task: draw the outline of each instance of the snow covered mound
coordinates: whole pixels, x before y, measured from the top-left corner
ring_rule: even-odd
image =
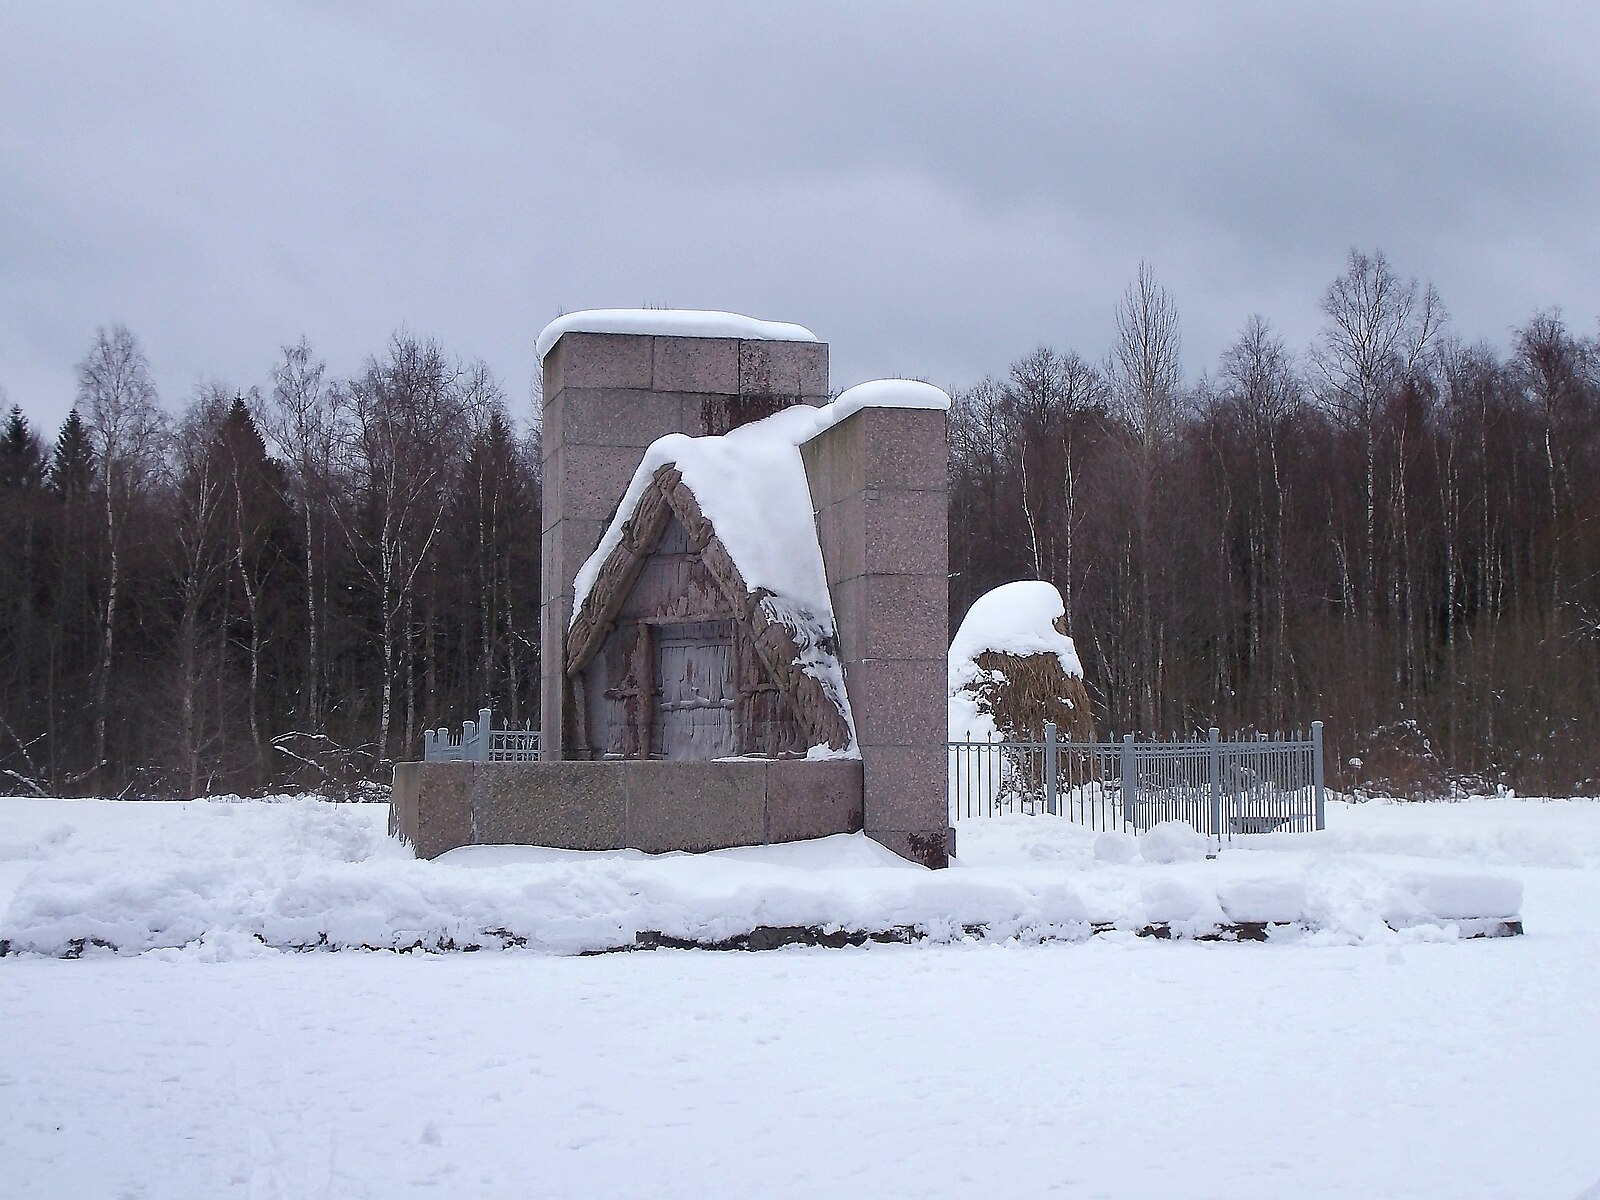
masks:
[[[963,619],[948,651],[948,732],[951,741],[993,741],[1003,736],[995,717],[994,689],[1007,683],[998,671],[980,666],[979,659],[990,654],[1027,658],[1036,655],[1053,655],[1065,679],[1082,681],[1083,671],[1072,639],[1060,630],[1066,611],[1058,589],[1044,581],[1019,581],[1000,586],[976,599]],[[1079,684],[1073,696],[1060,700],[1070,708],[1084,703],[1083,720],[1087,720],[1086,695]],[[1017,735],[1040,736],[1039,730],[1017,730]],[[1073,722],[1059,722],[1066,738]]]
[[[1110,845],[1105,836],[1058,818],[1009,817],[965,825],[958,866],[937,873],[912,865],[858,834],[700,855],[566,852],[524,847],[470,847],[424,863],[384,836],[385,805],[338,806],[310,801],[161,803],[0,799],[0,823],[8,839],[0,855],[0,940],[10,952],[58,955],[98,946],[125,953],[191,946],[215,958],[276,948],[446,948],[522,946],[554,955],[632,947],[642,933],[708,945],[773,927],[862,932],[908,930],[933,939],[961,939],[979,927],[989,939],[1085,938],[1100,930],[1163,928],[1178,935],[1205,936],[1256,921],[1275,927],[1274,935],[1337,941],[1454,937],[1518,915],[1522,885],[1502,875],[1413,860],[1374,859],[1315,843],[1270,853],[1228,849],[1217,859],[1156,864],[1171,847]]]
[[[978,671],[973,662],[985,650],[1027,656],[1038,653],[1054,653],[1066,674],[1081,677],[1083,670],[1072,639],[1060,631],[1056,623],[1065,617],[1064,602],[1055,586],[1045,581],[1018,581],[998,587],[979,597],[968,611],[951,644],[949,653],[952,690],[969,680]]]
[[[1160,864],[1201,861],[1207,857],[1210,844],[1208,839],[1184,821],[1168,820],[1156,824],[1137,839],[1140,854],[1146,862]]]
[[[815,334],[799,324],[761,320],[738,314],[712,310],[602,309],[578,311],[558,317],[542,330],[536,342],[537,355],[541,361],[564,333],[574,332],[745,339],[752,340],[817,342]]]

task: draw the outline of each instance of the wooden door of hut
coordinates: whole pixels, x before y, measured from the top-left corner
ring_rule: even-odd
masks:
[[[651,743],[655,756],[671,760],[706,760],[735,755],[732,626],[727,620],[656,626],[655,697]]]

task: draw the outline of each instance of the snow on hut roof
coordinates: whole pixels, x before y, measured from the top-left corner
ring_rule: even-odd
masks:
[[[949,649],[949,687],[952,694],[972,681],[979,672],[975,660],[987,650],[1027,657],[1039,653],[1054,653],[1067,675],[1082,677],[1083,671],[1073,641],[1055,625],[1065,614],[1064,604],[1056,586],[1044,581],[1019,581],[1000,586],[979,597],[966,614]]]
[[[569,332],[746,339],[753,340],[815,342],[817,338],[811,331],[797,324],[761,320],[733,313],[705,310],[638,309],[599,309],[574,312],[556,318],[540,332],[536,345],[538,358],[542,361],[562,335]]]
[[[866,407],[948,410],[949,396],[934,386],[910,380],[879,380],[846,390],[834,403],[819,407],[795,405],[721,435],[697,437],[673,433],[650,444],[599,544],[575,575],[572,623],[576,623],[604,565],[623,542],[625,528],[662,467],[675,468],[751,593],[764,591],[763,612],[790,630],[801,655],[795,662],[833,698],[845,722],[853,751],[854,725],[836,652],[837,627],[819,542],[809,485],[799,446]]]
[[[648,449],[597,548],[576,574],[574,612],[582,605],[603,562],[621,540],[623,523],[631,516],[654,475],[662,466],[676,466],[752,591],[763,588],[832,621],[832,607],[814,521],[814,510],[799,446],[865,407],[949,409],[949,397],[935,386],[911,380],[877,380],[848,389],[832,403],[819,407],[795,405],[721,435],[697,437],[673,433],[657,440]]]
[[[814,525],[809,489],[796,443],[761,420],[721,436],[693,437],[676,433],[656,440],[647,451],[596,551],[578,571],[575,581],[575,608],[582,606],[601,564],[621,541],[623,523],[631,516],[658,469],[675,466],[751,590],[763,588],[831,617],[826,578]]]

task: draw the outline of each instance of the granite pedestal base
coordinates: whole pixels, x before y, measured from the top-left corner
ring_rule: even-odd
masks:
[[[653,853],[675,850],[697,851],[785,842],[860,831],[863,827],[863,775],[859,760],[746,760],[720,761],[556,761],[528,763],[414,762],[396,764],[389,832],[410,842],[419,858],[430,859],[456,847],[472,844],[512,844],[583,850],[637,849]]]

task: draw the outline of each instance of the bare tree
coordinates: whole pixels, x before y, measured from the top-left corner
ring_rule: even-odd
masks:
[[[222,672],[222,661],[217,649],[226,612],[217,595],[228,569],[227,479],[215,451],[215,441],[226,416],[229,396],[220,383],[202,385],[184,416],[173,444],[174,476],[171,494],[171,535],[168,548],[177,613],[170,692],[172,703],[170,739],[183,795],[201,795],[204,760],[221,735],[218,710],[205,706],[206,685]],[[213,617],[218,637],[208,637]]]
[[[1001,400],[1020,475],[1022,508],[1028,529],[1035,579],[1056,580],[1071,613],[1075,529],[1079,520],[1079,494],[1083,465],[1080,443],[1085,424],[1097,422],[1107,409],[1110,397],[1104,376],[1075,352],[1061,354],[1042,346],[1012,365]]]
[[[1559,311],[1538,312],[1516,333],[1512,365],[1534,411],[1539,426],[1548,521],[1553,530],[1561,528],[1563,510],[1570,494],[1572,432],[1600,381],[1592,350],[1568,331]],[[1551,538],[1549,572],[1549,614],[1553,619],[1561,607],[1563,586],[1563,537]]]
[[[1273,722],[1284,720],[1286,693],[1292,682],[1293,649],[1288,627],[1287,599],[1289,590],[1284,561],[1290,540],[1287,526],[1291,483],[1283,468],[1286,429],[1303,402],[1303,388],[1285,344],[1263,316],[1251,315],[1239,337],[1223,352],[1215,396],[1226,422],[1236,429],[1245,449],[1240,482],[1246,509],[1243,563],[1246,574],[1248,663],[1264,665],[1266,678],[1263,692]]]
[[[454,475],[476,425],[472,407],[479,399],[462,386],[462,368],[447,359],[438,344],[397,333],[384,360],[370,359],[363,374],[351,382],[345,395],[350,421],[349,465],[357,484],[359,511],[345,525],[352,549],[377,601],[382,664],[378,735],[380,753],[389,753],[398,653],[402,641],[409,646],[414,585],[426,565],[443,521]],[[413,713],[408,703],[406,741],[414,739]],[[405,660],[409,686],[412,655]]]
[[[78,365],[77,403],[86,413],[91,447],[98,466],[107,561],[105,590],[101,607],[101,651],[95,685],[94,758],[97,769],[106,764],[106,731],[117,622],[122,595],[124,553],[132,514],[161,472],[167,427],[144,353],[135,336],[121,323],[108,330],[101,327],[87,356]]]
[[[1310,357],[1322,402],[1359,438],[1363,459],[1364,536],[1362,558],[1364,608],[1369,617],[1377,611],[1380,585],[1377,568],[1377,492],[1378,424],[1385,404],[1412,374],[1441,331],[1448,316],[1434,288],[1396,275],[1381,250],[1370,256],[1352,248],[1344,272],[1329,286],[1321,306],[1327,320]]]
[[[270,459],[252,410],[261,408],[260,396],[252,389],[249,398],[236,394],[214,433],[214,452],[221,461],[227,495],[229,545],[234,574],[245,600],[247,620],[248,679],[247,712],[258,777],[266,770],[266,742],[262,730],[260,704],[263,647],[268,634],[265,624],[266,593],[276,578],[286,547],[280,539],[290,519],[282,467]]]
[[[1020,477],[1022,511],[1028,531],[1034,579],[1047,579],[1041,544],[1039,511],[1053,496],[1039,494],[1041,490],[1037,482],[1030,486],[1029,469],[1030,451],[1035,460],[1051,451],[1052,436],[1059,425],[1059,399],[1061,391],[1061,364],[1058,356],[1046,346],[1036,350],[1011,367],[1011,385],[1005,392],[1006,407],[1017,421],[1015,448]],[[1040,474],[1036,465],[1035,478]]]
[[[1136,521],[1128,560],[1136,572],[1136,611],[1134,615],[1143,670],[1138,689],[1136,719],[1143,729],[1153,729],[1159,710],[1163,666],[1170,658],[1166,647],[1167,615],[1156,613],[1151,578],[1158,566],[1154,553],[1153,525],[1160,498],[1157,493],[1158,465],[1175,439],[1182,417],[1180,337],[1177,309],[1171,295],[1156,280],[1148,263],[1141,262],[1137,275],[1116,310],[1116,339],[1108,362],[1107,375],[1124,421],[1134,434],[1136,458],[1134,508]]]
[[[1130,285],[1116,311],[1116,338],[1106,370],[1123,418],[1144,443],[1157,444],[1173,438],[1182,415],[1181,341],[1177,308],[1170,293],[1157,282],[1148,263],[1141,261],[1135,280]]]
[[[322,725],[322,646],[325,591],[326,508],[331,501],[335,464],[341,442],[340,411],[326,376],[326,362],[316,357],[304,337],[295,345],[282,347],[281,358],[274,368],[270,402],[262,413],[265,431],[283,457],[300,514],[304,580],[306,659],[301,695],[306,733],[320,733]]]

